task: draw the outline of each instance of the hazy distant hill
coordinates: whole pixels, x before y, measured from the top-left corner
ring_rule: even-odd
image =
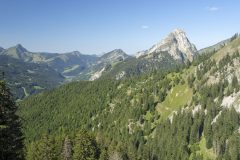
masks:
[[[2,55],[0,55],[0,73],[4,72],[5,79],[7,80],[8,84],[12,90],[13,94],[16,99],[21,99],[26,96],[46,90],[53,88],[60,84],[64,82],[64,77],[49,66],[42,64],[38,64],[34,63],[24,62],[18,59],[12,58],[8,56]]]

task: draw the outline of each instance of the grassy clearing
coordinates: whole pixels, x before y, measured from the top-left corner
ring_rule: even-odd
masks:
[[[64,68],[63,74],[64,73],[68,73],[73,71],[78,68],[79,68],[79,65],[75,65],[70,67]]]
[[[199,143],[200,150],[196,152],[203,155],[203,159],[206,160],[210,159],[211,160],[215,160],[216,159],[216,155],[214,154],[213,149],[207,149],[206,146],[206,139],[203,137],[202,137],[200,142]]]
[[[216,60],[217,62],[219,61],[228,54],[231,55],[235,53],[235,51],[240,50],[240,48],[237,47],[240,45],[240,38],[237,39],[233,41],[228,45],[219,50],[218,52],[214,54],[211,58],[212,59]]]
[[[214,154],[213,149],[207,149],[206,146],[206,140],[203,136],[200,141],[201,142],[196,143],[193,145],[190,146],[193,147],[196,149],[196,155],[200,155],[202,156],[203,160],[214,160],[216,159],[216,155]],[[189,158],[189,160],[196,160],[194,159],[193,158],[193,154],[191,154]]]
[[[192,89],[189,88],[187,84],[183,84],[185,85],[178,85],[173,88],[169,93],[166,98],[163,102],[158,104],[157,107],[157,111],[162,115],[160,116],[164,119],[168,117],[172,112],[177,110],[181,107],[188,103],[191,100],[192,96]]]

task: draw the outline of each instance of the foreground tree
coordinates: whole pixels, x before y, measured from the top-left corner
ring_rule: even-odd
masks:
[[[99,155],[99,150],[97,146],[97,144],[94,138],[85,131],[80,131],[76,136],[75,140],[75,144],[73,150],[73,159],[76,160],[93,160],[98,159]]]
[[[16,115],[17,107],[14,101],[9,89],[4,81],[0,81],[0,159],[3,160],[14,160],[23,159],[23,136],[21,132],[21,128],[20,118]]]
[[[40,148],[38,148],[41,153],[41,157],[42,159],[51,160],[55,160],[55,159],[57,160],[57,158],[55,144],[55,140],[54,138],[49,136],[48,134],[44,134],[41,140],[40,139],[39,147]]]

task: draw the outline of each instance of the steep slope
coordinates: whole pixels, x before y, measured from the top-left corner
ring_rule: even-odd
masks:
[[[138,75],[150,73],[158,70],[165,71],[170,70],[176,67],[178,64],[169,54],[165,52],[161,52],[161,54],[151,54],[151,56],[147,57],[143,56],[140,58],[138,58],[132,57],[118,64],[112,68],[111,68],[106,72],[103,74],[102,79],[111,77],[109,78],[117,79],[117,80]]]
[[[46,131],[53,135],[65,134],[67,133],[72,134],[76,128],[84,128],[94,133],[109,150],[109,155],[114,149],[130,157],[136,153],[140,160],[150,156],[156,159],[196,159],[201,158],[208,159],[223,158],[230,159],[240,153],[240,151],[234,143],[229,144],[228,141],[240,141],[239,129],[240,125],[239,120],[240,116],[239,111],[240,88],[239,83],[240,78],[238,74],[239,70],[240,55],[237,51],[240,45],[238,38],[221,49],[228,49],[230,55],[220,54],[226,52],[220,50],[216,53],[199,55],[190,66],[184,66],[170,72],[151,73],[137,77],[133,77],[118,81],[112,80],[101,79],[91,82],[75,82],[62,86],[57,89],[38,95],[28,98],[20,103],[21,108],[20,115],[26,120],[24,124],[26,127],[24,131],[28,140],[38,139]],[[211,77],[217,74],[221,74],[217,81],[211,81]],[[232,66],[233,72],[226,69]],[[235,148],[237,152],[230,152]]]
[[[90,78],[90,80],[95,80],[101,77],[104,73],[108,72],[119,63],[120,63],[131,58],[131,56],[127,55],[123,50],[119,49],[115,49],[115,50],[109,52],[105,54],[100,57],[99,58],[95,64],[94,63],[91,69],[93,73]]]
[[[221,48],[223,49],[217,50],[217,53],[213,55],[215,56],[211,57],[218,62],[218,61],[222,59],[222,57],[223,57],[227,55],[233,55],[235,53],[240,51],[240,46],[239,48],[240,42],[240,37],[233,39],[231,42],[223,47]]]
[[[84,55],[77,51],[73,51],[75,52],[63,53],[65,54],[59,54],[51,58],[47,59],[44,63],[48,64],[51,67],[61,73],[65,76],[71,78],[71,77],[74,78],[81,76],[81,72],[82,73],[86,70],[91,67],[91,65],[95,63],[98,57],[97,57],[94,55]]]
[[[20,44],[16,44],[18,45],[9,48],[0,53],[2,55],[8,56],[22,61],[24,62],[28,62],[37,63],[43,62],[47,59],[51,57],[57,55],[55,54],[40,53],[36,53],[30,52]]]
[[[39,64],[24,62],[18,59],[12,58],[8,56],[0,55],[0,73],[4,72],[5,79],[6,79],[16,99],[21,99],[29,95],[41,92],[41,91],[48,90],[57,86],[63,82],[64,81],[64,77],[59,73],[54,70],[48,66],[47,65]]]
[[[225,46],[226,45],[227,45],[234,40],[240,36],[237,34],[235,34],[235,35],[230,38],[229,38],[218,43],[209,47],[204,48],[198,51],[200,53],[198,54],[209,53],[214,52],[219,50]]]
[[[9,48],[2,53],[2,55],[7,55],[17,59],[21,59],[25,61],[25,60],[27,61],[26,57],[27,58],[28,57],[27,54],[28,51],[19,44],[15,45],[17,46],[11,47]]]
[[[156,44],[149,49],[145,51],[141,51],[136,54],[136,57],[132,57],[113,67],[108,68],[108,70],[104,69],[104,73],[101,69],[98,74],[103,75],[103,78],[109,77],[119,79],[132,76],[150,72],[156,70],[162,70],[162,71],[171,69],[176,67],[180,64],[191,62],[198,54],[196,48],[188,39],[185,32],[179,29],[176,29],[165,38],[161,42]]]
[[[183,30],[179,29],[175,29],[174,31],[170,33],[167,37],[160,42],[156,44],[149,49],[144,52],[145,51],[138,52],[138,55],[135,56],[140,57],[144,55],[148,55],[148,56],[154,53],[154,54],[158,53],[165,52],[169,53],[176,61],[182,63],[188,61],[193,61],[194,58],[197,54],[197,50],[195,46],[191,43],[190,42],[187,37],[185,32]]]
[[[109,63],[113,63],[121,61],[123,61],[128,58],[130,57],[130,56],[126,54],[123,50],[119,49],[115,49],[115,50],[109,52],[101,56],[99,61],[102,63],[103,62]]]

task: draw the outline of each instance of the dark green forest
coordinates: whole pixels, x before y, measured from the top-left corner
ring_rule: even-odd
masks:
[[[17,114],[16,116],[17,107],[15,103],[12,95],[8,87],[7,87],[5,82],[1,80],[0,83],[0,159],[3,160],[18,160],[24,159],[24,155],[23,148],[24,148],[23,143],[23,135],[21,131],[21,120]]]

